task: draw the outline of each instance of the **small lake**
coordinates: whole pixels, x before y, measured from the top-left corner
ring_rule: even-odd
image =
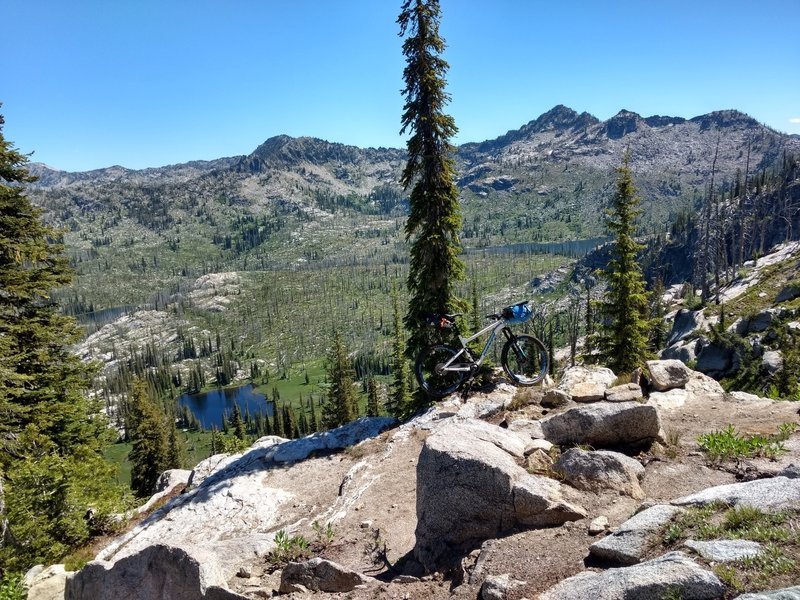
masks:
[[[248,412],[252,416],[263,413],[272,417],[273,411],[273,403],[269,401],[261,394],[254,392],[252,384],[239,387],[222,389],[196,394],[183,394],[177,399],[180,406],[187,406],[201,424],[202,428],[210,431],[213,425],[222,430],[223,419],[232,414],[234,403],[238,405],[243,418]]]

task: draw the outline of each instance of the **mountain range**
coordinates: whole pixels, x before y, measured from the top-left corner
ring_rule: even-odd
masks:
[[[397,261],[405,254],[402,226],[408,196],[397,183],[406,157],[403,149],[361,148],[305,137],[281,136],[270,138],[248,155],[133,171],[119,166],[79,173],[62,172],[34,162],[29,168],[40,180],[28,188],[32,201],[44,208],[47,220],[67,229],[65,242],[80,274],[111,272],[126,273],[136,279],[143,263],[158,273],[157,289],[184,273],[290,267],[358,261]],[[707,192],[714,166],[716,187],[728,189],[737,179],[776,168],[785,154],[800,154],[800,136],[782,134],[735,110],[719,111],[689,119],[663,116],[644,117],[624,109],[606,121],[558,105],[536,119],[493,140],[461,145],[455,153],[464,220],[462,242],[467,249],[518,243],[584,239],[604,235],[603,211],[613,192],[615,172],[626,150],[642,202],[642,232],[662,232],[681,212],[694,211]],[[133,302],[142,299],[124,292],[116,301]],[[110,298],[95,297],[100,306],[114,305]],[[106,277],[99,283],[114,285],[115,277]]]

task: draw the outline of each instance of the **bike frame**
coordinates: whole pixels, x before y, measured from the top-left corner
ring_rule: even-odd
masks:
[[[469,372],[476,367],[482,364],[499,331],[503,331],[508,339],[512,339],[513,335],[508,331],[506,323],[502,319],[488,325],[474,334],[468,337],[464,337],[459,334],[458,337],[462,347],[453,357],[441,366],[441,371],[460,372]],[[467,344],[490,332],[489,336],[477,360],[473,359],[468,350]],[[462,363],[452,364],[462,356],[466,356],[469,361],[469,364]]]

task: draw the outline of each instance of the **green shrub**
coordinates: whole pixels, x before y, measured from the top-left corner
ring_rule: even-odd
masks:
[[[743,436],[736,433],[733,425],[729,425],[724,429],[701,435],[698,439],[698,443],[713,461],[717,461],[734,458],[750,458],[758,456],[774,457],[786,451],[782,442],[786,437],[781,438],[782,433],[772,436],[757,434],[750,436]]]

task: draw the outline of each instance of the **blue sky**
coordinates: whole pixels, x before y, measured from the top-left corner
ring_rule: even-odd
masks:
[[[139,168],[249,153],[265,139],[278,134],[306,135],[359,146],[404,146],[400,125],[403,58],[396,22],[401,0],[4,0],[0,28],[0,112],[6,117],[4,136],[35,160],[66,170],[85,170],[118,164]],[[492,139],[533,119],[559,103],[606,120],[624,108],[648,116],[656,114],[689,117],[733,107],[780,131],[800,134],[800,0],[587,1],[565,0],[442,0],[442,34],[447,42],[449,110],[460,130],[455,143]]]

